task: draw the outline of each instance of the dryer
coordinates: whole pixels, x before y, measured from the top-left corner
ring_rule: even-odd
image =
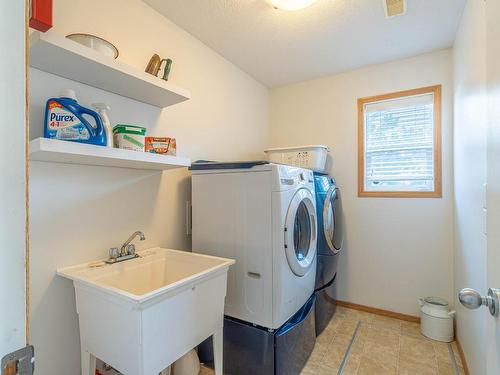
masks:
[[[318,223],[317,258],[317,271],[315,285],[316,302],[315,309],[316,335],[319,335],[326,327],[334,314],[336,306],[335,303],[336,279],[338,267],[339,256],[342,250],[344,235],[343,214],[341,202],[340,190],[333,178],[325,174],[314,173],[316,196]]]
[[[316,265],[317,219],[313,171],[289,166],[272,164],[255,165],[247,164],[209,164],[192,167],[192,229],[193,251],[236,259],[236,264],[229,270],[225,311],[226,315],[273,331],[281,327],[304,306],[314,292],[315,287]]]

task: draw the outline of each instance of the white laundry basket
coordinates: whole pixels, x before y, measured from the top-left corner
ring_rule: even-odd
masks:
[[[431,339],[444,342],[451,342],[454,338],[454,321],[455,311],[450,311],[447,300],[437,297],[428,297],[419,299],[419,301],[421,308],[421,333],[425,336]]]
[[[270,162],[280,164],[290,165],[302,168],[310,169],[317,172],[324,173],[326,166],[327,155],[329,151],[329,147],[322,145],[308,145],[304,146],[287,147],[277,148],[271,148],[264,150],[268,157]]]

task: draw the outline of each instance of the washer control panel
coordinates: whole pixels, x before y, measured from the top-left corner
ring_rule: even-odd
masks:
[[[313,172],[310,170],[295,167],[287,166],[279,166],[279,172],[280,184],[282,188],[288,188],[297,187],[298,185],[302,185],[305,187],[314,188],[314,181]]]

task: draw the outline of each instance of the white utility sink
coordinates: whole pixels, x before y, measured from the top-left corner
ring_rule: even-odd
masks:
[[[156,375],[209,336],[213,335],[216,375],[222,375],[222,334],[224,303],[228,269],[234,260],[169,249],[155,248],[138,252],[138,258],[113,264],[95,262],[59,269],[57,275],[73,280],[76,296],[76,307],[79,319],[82,354],[82,375],[94,375],[95,358],[99,358],[126,375]]]

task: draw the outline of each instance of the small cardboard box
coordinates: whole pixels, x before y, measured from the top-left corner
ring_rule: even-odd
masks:
[[[145,137],[145,151],[147,152],[166,155],[172,156],[176,156],[176,139],[168,137]]]

